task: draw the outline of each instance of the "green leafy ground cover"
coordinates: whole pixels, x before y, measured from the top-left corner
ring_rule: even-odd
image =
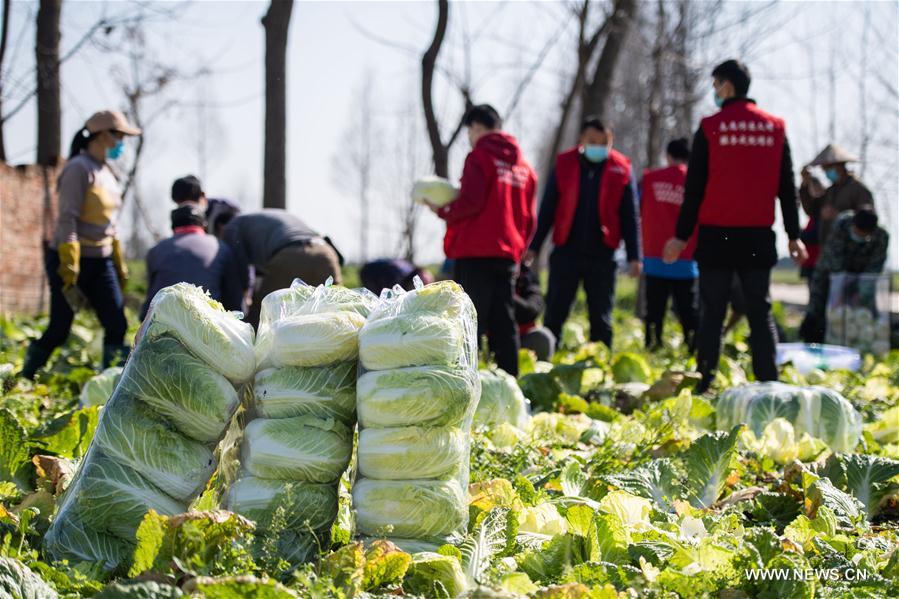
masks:
[[[205,597],[357,597],[361,596],[584,597],[899,597],[899,352],[879,362],[868,357],[861,372],[813,372],[805,378],[788,365],[782,371],[783,382],[822,385],[841,393],[861,415],[863,432],[852,450],[836,453],[783,418],[753,431],[741,426],[718,431],[717,395],[751,380],[745,326],[728,336],[715,392],[701,397],[690,392],[696,377],[672,323],[668,349],[652,355],[642,349],[641,325],[631,314],[634,285],[623,280],[616,319],[616,352],[584,342],[565,347],[547,364],[523,354],[519,385],[539,413],[523,428],[501,425],[477,431],[472,442],[469,534],[461,544],[410,555],[383,540],[366,547],[355,541],[345,479],[338,518],[329,543],[322,543],[313,562],[290,568],[278,547],[255,533],[253,522],[221,510],[215,479],[187,516],[146,515],[139,529],[137,551],[119,570],[110,574],[91,564],[46,563],[40,545],[61,494],[91,440],[101,408],[78,408],[78,395],[100,354],[98,326],[89,316],[79,314],[71,341],[38,382],[7,385],[0,409],[0,596]],[[24,344],[43,327],[42,319],[4,319],[0,321],[0,379],[19,368]],[[582,297],[575,310],[574,323],[584,325]],[[796,315],[779,314],[788,329],[796,324]],[[579,342],[576,325],[567,337]]]

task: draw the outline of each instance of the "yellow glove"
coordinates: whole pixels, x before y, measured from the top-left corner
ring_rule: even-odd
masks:
[[[67,289],[72,287],[76,284],[80,270],[80,245],[78,241],[59,244],[57,249],[60,261],[58,272],[63,282],[63,288]]]
[[[122,248],[120,241],[117,239],[113,239],[112,250],[112,255],[114,263],[118,276],[120,284],[123,290],[129,275]]]

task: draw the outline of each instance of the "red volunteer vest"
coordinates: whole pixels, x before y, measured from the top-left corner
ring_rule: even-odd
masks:
[[[709,145],[708,179],[699,214],[699,224],[726,227],[771,227],[775,221],[775,207],[780,179],[780,170],[785,138],[784,120],[764,112],[749,100],[737,100],[727,104],[716,114],[702,120],[701,127]]]
[[[621,236],[619,210],[624,191],[630,180],[631,174],[631,163],[627,157],[613,149],[610,152],[603,169],[598,200],[599,223],[604,236],[603,240],[606,246],[614,250],[620,244]],[[556,177],[559,194],[559,198],[555,216],[553,241],[556,246],[564,245],[570,233],[579,197],[580,175],[580,148],[576,146],[558,155],[556,162]]]
[[[645,171],[643,175],[641,201],[641,231],[644,256],[648,258],[661,258],[663,248],[667,240],[674,237],[676,225],[684,195],[684,187],[687,169],[686,165],[675,165],[669,167]],[[696,230],[681,255],[682,259],[688,260],[692,258],[696,243]]]

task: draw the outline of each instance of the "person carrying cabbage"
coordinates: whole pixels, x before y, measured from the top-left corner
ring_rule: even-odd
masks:
[[[58,216],[53,240],[45,249],[45,264],[50,290],[50,319],[46,330],[40,338],[32,342],[27,350],[21,376],[30,379],[45,365],[53,351],[64,343],[69,335],[76,311],[89,305],[95,312],[104,330],[102,364],[104,368],[125,360],[130,348],[124,344],[127,325],[124,309],[123,288],[128,275],[121,244],[116,235],[117,215],[122,203],[119,179],[109,164],[123,155],[125,137],[141,135],[141,130],[130,124],[122,113],[114,111],[100,111],[91,116],[76,134],[71,144],[69,159],[57,180],[58,200]]]
[[[485,104],[472,107],[464,117],[472,149],[465,160],[458,197],[450,204],[440,207],[425,198],[432,211],[448,224],[443,244],[446,257],[455,261],[454,280],[461,285],[472,301],[478,314],[477,336],[487,335],[490,351],[494,354],[497,365],[510,374],[517,375],[518,365],[519,336],[515,320],[513,297],[518,266],[534,230],[537,177],[529,163],[525,160],[515,137],[501,130],[501,118],[493,107]]]
[[[238,265],[242,288],[245,293],[252,287],[252,298],[246,319],[254,327],[258,326],[262,299],[273,291],[289,287],[296,278],[311,286],[322,284],[330,277],[336,286],[342,282],[341,269],[343,258],[328,237],[321,235],[299,218],[282,209],[264,209],[258,212],[238,215],[230,219],[224,227],[219,229],[221,238],[230,248],[234,254]]]
[[[807,343],[820,343],[824,342],[826,325],[825,310],[829,294],[830,274],[835,273],[864,273],[879,274],[883,272],[889,241],[889,233],[878,224],[878,217],[872,205],[867,205],[854,212],[845,212],[836,219],[833,230],[824,247],[813,276],[810,288],[810,298],[800,330],[800,337]]]

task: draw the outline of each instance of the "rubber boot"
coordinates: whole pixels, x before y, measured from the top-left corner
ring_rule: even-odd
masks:
[[[42,368],[48,361],[52,352],[40,346],[36,342],[32,342],[26,352],[24,363],[20,376],[29,380],[33,380],[38,370]]]
[[[129,354],[131,348],[127,345],[103,345],[102,364],[102,368],[105,369],[112,366],[123,366]]]

